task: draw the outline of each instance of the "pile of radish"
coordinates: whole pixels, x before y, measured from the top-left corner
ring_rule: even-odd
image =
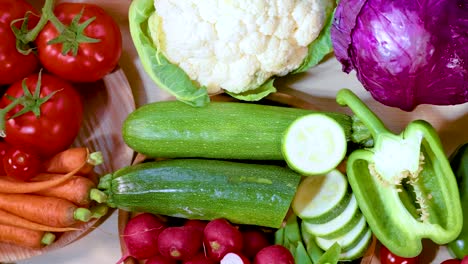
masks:
[[[169,219],[148,213],[140,213],[128,221],[123,233],[123,238],[127,251],[117,263],[123,263],[129,256],[148,264],[254,264],[271,264],[273,259],[280,264],[294,264],[294,258],[288,249],[281,245],[273,245],[274,233],[257,227],[242,225],[235,225],[223,218],[214,219],[210,221],[201,220]]]

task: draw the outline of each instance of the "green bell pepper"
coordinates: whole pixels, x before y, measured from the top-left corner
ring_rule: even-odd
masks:
[[[338,92],[336,100],[341,105],[348,106],[369,129],[374,139],[374,147],[354,150],[349,156],[346,170],[350,185],[360,208],[377,239],[393,253],[402,257],[416,257],[422,250],[422,239],[427,238],[438,244],[446,244],[455,239],[460,233],[463,221],[461,204],[456,179],[435,129],[428,122],[417,120],[410,123],[401,134],[397,135],[388,130],[380,119],[350,90],[344,88]]]
[[[463,210],[463,215],[464,221],[461,233],[456,239],[448,244],[448,248],[452,255],[458,259],[462,259],[466,256],[468,256],[468,142],[458,147],[454,152],[449,158],[452,169],[454,172],[457,179],[459,188],[461,201]]]

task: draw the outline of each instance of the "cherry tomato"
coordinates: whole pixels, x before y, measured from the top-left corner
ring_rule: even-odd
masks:
[[[406,258],[398,256],[389,251],[385,246],[381,245],[380,248],[380,260],[382,264],[418,264],[419,262],[419,256],[418,256],[411,258]]]
[[[461,260],[457,259],[449,259],[444,261],[440,264],[461,264]]]
[[[17,117],[8,119],[5,125],[5,141],[14,146],[25,146],[37,153],[42,157],[48,157],[68,148],[74,141],[79,131],[82,122],[83,110],[82,100],[79,93],[75,90],[71,84],[55,76],[43,73],[41,77],[40,93],[39,97],[43,98],[52,93],[55,92],[50,98],[40,106],[40,114],[37,118],[33,112],[28,112]],[[5,95],[9,95],[16,98],[24,95],[21,80],[10,86],[0,102],[0,107],[4,107],[11,102]],[[26,84],[30,92],[34,94],[38,80],[39,74],[34,74],[26,77]],[[22,109],[21,104],[9,111],[7,117],[10,117]]]
[[[0,141],[0,176],[2,176],[6,175],[6,173],[4,169],[3,162],[1,162],[5,156],[10,147],[10,145],[4,141]]]
[[[84,10],[79,22],[79,24],[95,16],[95,19],[84,29],[84,33],[87,37],[100,40],[95,43],[85,43],[83,42],[79,44],[76,56],[70,52],[65,55],[62,54],[62,44],[48,44],[49,41],[57,37],[59,33],[55,26],[50,22],[44,27],[36,40],[40,62],[50,72],[65,79],[75,82],[90,82],[97,81],[110,72],[116,67],[122,51],[122,39],[119,27],[115,20],[100,7],[96,5],[87,3],[61,3],[55,7],[54,12],[57,18],[65,25],[69,25],[74,17]]]
[[[22,181],[26,181],[37,175],[39,173],[41,166],[41,161],[38,155],[32,151],[26,148],[12,146],[6,153],[3,159],[3,166],[7,175],[8,176]]]
[[[16,37],[11,29],[10,25],[13,20],[25,17],[26,11],[31,11],[35,14],[38,14],[29,3],[22,0],[2,0],[0,3],[0,35],[2,39],[0,43],[0,85],[5,84],[11,84],[16,81],[20,80],[37,70],[40,62],[34,53],[29,53],[28,55],[24,55],[18,52],[16,48]],[[30,29],[36,24],[39,19],[36,15],[30,15],[28,25]],[[17,28],[21,28],[21,21],[14,24]]]

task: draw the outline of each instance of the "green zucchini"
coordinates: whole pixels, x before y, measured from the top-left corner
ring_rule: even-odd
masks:
[[[286,167],[271,165],[245,163],[229,161],[196,159],[173,159],[169,160],[147,162],[122,168],[101,178],[98,188],[107,194],[107,204],[111,207],[118,208],[129,211],[138,211],[191,219],[211,220],[217,218],[225,218],[233,223],[257,225],[268,227],[279,228],[285,218],[299,183],[301,176]]]
[[[231,159],[260,160],[283,160],[281,143],[283,135],[291,123],[299,117],[314,112],[310,110],[286,107],[235,102],[213,102],[203,107],[193,107],[178,101],[162,101],[144,105],[133,112],[124,121],[122,130],[123,138],[127,145],[136,151],[150,157],[177,158],[189,157],[198,158]],[[338,122],[344,129],[347,140],[351,139],[352,123],[352,118],[345,114],[330,112],[325,113]]]

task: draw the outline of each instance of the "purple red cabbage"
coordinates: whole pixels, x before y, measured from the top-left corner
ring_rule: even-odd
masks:
[[[468,102],[468,0],[341,0],[336,8],[333,25],[331,32],[331,37],[336,57],[343,66],[343,71],[349,73],[355,69],[358,79],[377,101],[389,106],[396,107],[406,111],[411,111],[420,104],[445,105],[453,105]]]

